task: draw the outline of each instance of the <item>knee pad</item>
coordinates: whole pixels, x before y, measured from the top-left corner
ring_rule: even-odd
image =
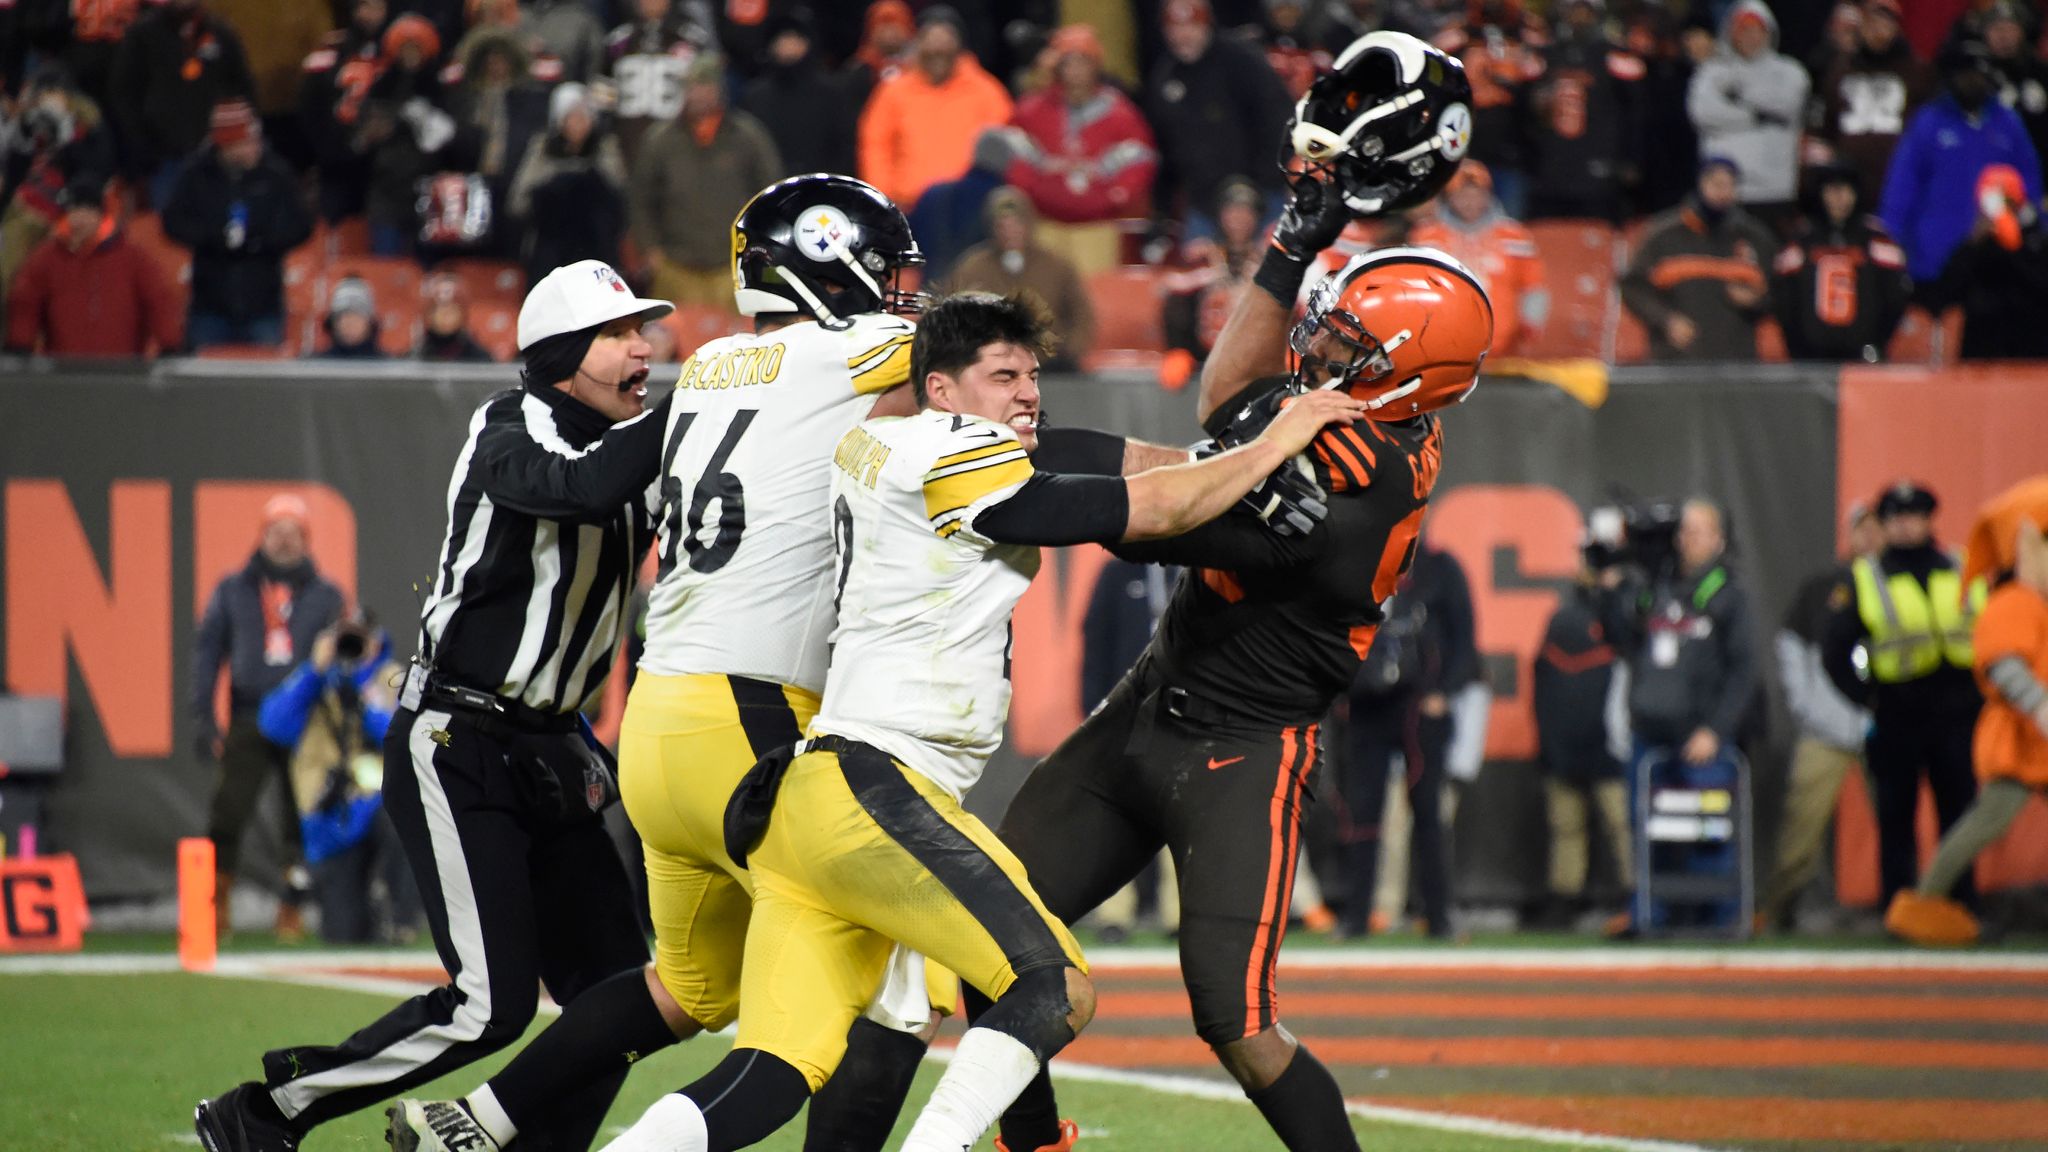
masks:
[[[1004,1033],[1027,1047],[1043,1064],[1073,1040],[1075,1033],[1067,1022],[1071,1009],[1065,978],[1070,966],[1060,965],[1040,968],[1019,976],[1007,991],[974,1021],[975,1025]]]

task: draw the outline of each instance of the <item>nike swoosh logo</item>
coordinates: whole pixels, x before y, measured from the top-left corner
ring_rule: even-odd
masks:
[[[1207,761],[1208,770],[1214,771],[1219,769],[1244,760],[1245,756],[1242,755],[1220,760],[1212,757]]]
[[[991,429],[983,429],[969,435],[967,438],[975,438],[986,437],[992,439],[1000,439],[1001,433]]]

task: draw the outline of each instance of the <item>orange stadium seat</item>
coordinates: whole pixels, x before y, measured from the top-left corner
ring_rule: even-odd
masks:
[[[326,230],[326,246],[331,255],[338,257],[364,257],[370,253],[369,229],[366,217],[354,216],[334,223]]]
[[[1759,359],[1765,362],[1784,362],[1790,359],[1789,353],[1781,327],[1775,319],[1767,318],[1759,323],[1756,335],[1756,349]]]
[[[748,330],[751,324],[745,319],[724,309],[701,305],[683,305],[661,322],[676,336],[678,360],[686,359],[705,343],[723,336]]]
[[[468,310],[468,325],[471,336],[498,361],[509,361],[517,355],[517,327],[518,305],[494,301],[472,303]]]
[[[286,347],[296,350],[306,350],[312,347],[314,330],[325,313],[328,282],[325,273],[327,255],[323,240],[317,236],[286,255],[283,267]]]
[[[1130,351],[1163,352],[1166,347],[1163,317],[1163,302],[1158,272],[1146,267],[1124,267],[1096,273],[1088,278],[1087,289],[1095,314],[1097,324],[1096,351]]]
[[[1905,364],[1927,364],[1933,362],[1935,326],[1932,319],[1925,310],[1916,305],[1906,310],[1886,349],[1886,362]]]
[[[1589,220],[1536,221],[1528,225],[1537,245],[1550,298],[1550,316],[1542,331],[1518,350],[1520,354],[1536,358],[1604,357],[1611,324],[1619,307],[1615,291],[1615,233],[1605,222]]]
[[[452,275],[456,278],[466,299],[474,306],[486,302],[509,303],[516,308],[522,302],[526,287],[524,271],[516,262],[473,258],[455,258],[435,265],[431,273]]]

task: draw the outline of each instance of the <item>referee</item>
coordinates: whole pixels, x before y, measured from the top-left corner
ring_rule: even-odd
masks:
[[[626,871],[599,816],[617,796],[612,769],[579,717],[610,668],[640,558],[653,534],[647,496],[666,418],[666,400],[646,413],[647,344],[639,328],[672,310],[670,303],[637,298],[607,264],[584,260],[553,271],[528,293],[517,323],[525,386],[491,396],[475,413],[448,492],[449,521],[415,656],[385,743],[385,803],[411,863],[449,984],[403,1003],[337,1045],[286,1048],[264,1054],[262,1077],[197,1105],[194,1125],[207,1152],[289,1152],[316,1125],[376,1103],[495,1052],[522,1036],[536,1010],[538,984],[562,1004],[609,976],[648,961]],[[521,1135],[523,1148],[587,1148],[623,1078],[614,1077],[574,1097]]]

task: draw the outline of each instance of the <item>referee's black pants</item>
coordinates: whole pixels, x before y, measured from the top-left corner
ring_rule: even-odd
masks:
[[[264,1056],[265,1082],[288,1121],[298,1132],[404,1092],[507,1046],[524,1033],[535,1014],[540,984],[563,1006],[606,977],[645,965],[649,955],[632,902],[632,887],[597,810],[607,793],[586,790],[588,755],[576,730],[533,732],[514,729],[498,718],[429,705],[395,714],[385,744],[384,802],[413,871],[438,953],[453,982],[400,1005],[336,1046],[279,1049]],[[521,1149],[587,1149],[624,1078],[622,1074],[586,1090],[519,1135]]]
[[[1879,909],[1887,909],[1896,892],[1914,887],[1919,869],[1917,818],[1921,778],[1924,772],[1935,806],[1939,830],[1943,835],[1968,810],[1976,795],[1973,750],[1976,710],[1935,705],[1921,710],[1888,703],[1877,708],[1865,749],[1865,765],[1872,781],[1878,833],[1881,888]],[[1974,907],[1976,896],[1972,872],[1966,872],[1951,894],[1954,899]]]

